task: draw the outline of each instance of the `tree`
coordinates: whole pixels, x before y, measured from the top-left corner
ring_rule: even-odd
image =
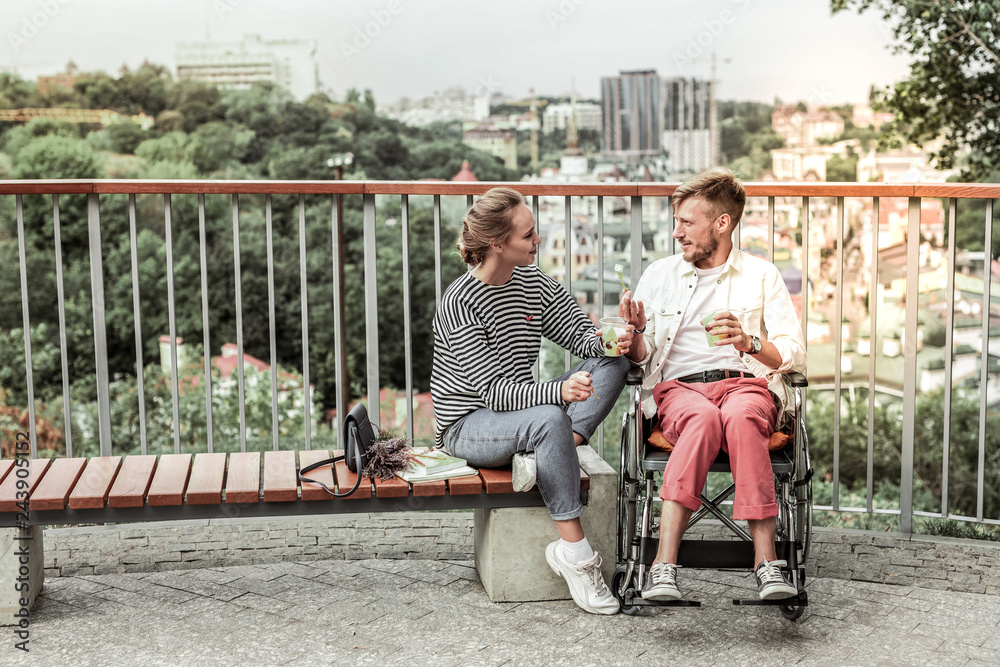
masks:
[[[938,138],[944,139],[942,147],[930,155],[941,169],[963,166],[963,178],[978,180],[1000,165],[1000,134],[996,130],[996,119],[1000,114],[1000,42],[1000,0],[950,0],[939,2],[916,0],[830,0],[834,12],[851,9],[863,12],[872,9],[880,12],[895,37],[894,52],[908,54],[912,59],[910,77],[878,93],[876,104],[894,113],[886,143],[906,141],[920,146]],[[969,156],[962,155],[968,146]]]
[[[138,145],[146,138],[146,134],[138,124],[128,119],[124,119],[109,125],[106,131],[109,143],[112,150],[119,153],[133,153]]]

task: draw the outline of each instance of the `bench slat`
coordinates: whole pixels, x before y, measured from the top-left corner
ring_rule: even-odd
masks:
[[[259,452],[232,453],[229,458],[229,465],[226,483],[226,491],[225,498],[227,504],[246,503],[258,503],[260,496],[260,481],[261,459]]]
[[[220,504],[222,500],[222,489],[226,466],[226,453],[199,453],[194,458],[187,490],[187,504],[191,505],[214,504]]]
[[[122,462],[122,456],[113,456],[111,457],[95,457],[90,459],[79,480],[72,491],[69,498],[69,508],[74,509],[100,509],[105,507],[110,490]]]
[[[298,498],[298,489],[294,451],[269,451],[264,454],[263,492],[263,501],[268,502],[295,502]]]
[[[494,494],[513,493],[512,478],[510,469],[501,469],[481,468],[479,472],[484,484],[485,490],[487,494]]]
[[[448,491],[450,495],[454,496],[461,495],[470,495],[481,494],[483,491],[483,484],[482,479],[477,475],[451,479],[447,480]]]
[[[16,483],[18,478],[15,466],[0,486],[0,512],[17,512],[22,510],[16,505],[18,501]],[[51,459],[28,459],[28,476],[20,479],[27,479],[29,484],[27,491],[30,496],[43,478],[51,462]]]
[[[151,484],[147,493],[147,501],[149,506],[179,506],[183,504],[183,498],[191,470],[192,454],[168,454],[160,456]]]
[[[126,456],[111,490],[108,500],[109,507],[143,507],[145,503],[145,498],[152,481],[158,458],[154,455]]]
[[[408,497],[410,493],[410,486],[406,481],[397,477],[393,477],[387,480],[374,479],[375,489],[376,498]]]
[[[350,471],[344,461],[339,461],[335,466],[335,473],[338,485],[337,492],[342,493],[350,490],[354,485],[357,478],[357,474]],[[345,500],[356,499],[368,499],[372,497],[372,490],[371,479],[367,477],[362,477],[359,487],[354,493],[344,498]],[[341,450],[335,450],[334,455],[339,456],[345,453]]]
[[[442,496],[446,494],[447,490],[446,480],[411,483],[414,497],[435,496]]]
[[[302,482],[301,487],[301,497],[303,501],[328,500],[334,500],[333,496],[317,484]],[[331,458],[330,452],[326,450],[301,450],[299,454],[300,469],[325,459]],[[332,468],[328,465],[307,473],[307,477],[321,482],[334,490],[334,482]]]
[[[39,510],[65,510],[71,491],[79,479],[87,462],[87,458],[72,458],[70,459],[54,459],[48,472],[31,495],[29,508]]]
[[[589,477],[585,471],[581,468],[580,472],[580,476],[581,480],[580,485],[581,490],[589,490]]]

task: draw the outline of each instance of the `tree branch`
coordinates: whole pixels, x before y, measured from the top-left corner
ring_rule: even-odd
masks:
[[[1000,56],[992,50],[977,36],[963,19],[957,15],[957,10],[955,0],[949,0],[949,3],[956,11],[952,13],[952,17],[962,28],[983,50],[987,55],[999,65],[1000,65]]]

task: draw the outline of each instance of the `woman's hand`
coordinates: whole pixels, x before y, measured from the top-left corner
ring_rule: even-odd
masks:
[[[592,384],[592,380],[589,373],[585,371],[580,371],[575,373],[562,383],[561,390],[561,396],[564,401],[570,403],[584,401],[593,393]]]
[[[643,303],[632,299],[632,293],[628,290],[624,290],[622,297],[619,303],[619,316],[627,320],[636,329],[644,329],[647,321]]]

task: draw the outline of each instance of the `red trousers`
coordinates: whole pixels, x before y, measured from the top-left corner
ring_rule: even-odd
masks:
[[[777,415],[775,405],[764,378],[733,378],[709,383],[685,383],[675,380],[659,383],[654,388],[654,397],[662,431],[667,440],[676,444],[665,469],[663,483],[659,493],[660,499],[676,501],[694,512],[699,508],[701,495],[710,467],[721,450],[728,452],[735,485],[733,518],[739,520],[772,518],[778,515],[768,443]]]

